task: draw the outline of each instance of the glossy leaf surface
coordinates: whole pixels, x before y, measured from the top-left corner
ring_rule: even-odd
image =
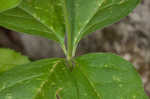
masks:
[[[25,64],[30,62],[28,58],[25,56],[21,55],[21,54],[9,49],[4,48],[0,48],[0,73],[3,72],[4,72],[18,65],[20,65]]]
[[[102,28],[115,22],[126,16],[135,8],[139,1],[140,0],[43,0],[31,0],[23,0],[21,4],[16,8],[0,14],[0,25],[17,31],[31,34],[40,35],[51,39],[59,42],[62,46],[66,45],[64,43],[65,34],[67,33],[69,35],[68,38],[70,38],[71,45],[71,49],[75,49],[80,39],[85,35],[98,29]]]
[[[0,12],[5,11],[12,8],[16,7],[21,1],[22,0],[0,0]]]
[[[66,65],[64,59],[48,59],[35,62],[21,66],[16,67],[0,75],[0,99],[148,99],[144,92],[141,80],[139,76],[136,71],[131,64],[118,56],[111,54],[89,54],[76,58],[75,60],[76,66],[72,72],[70,72],[70,71]]]

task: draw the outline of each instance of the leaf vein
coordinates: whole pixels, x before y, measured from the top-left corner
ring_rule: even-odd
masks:
[[[16,82],[14,83],[16,84],[12,84],[8,86],[1,89],[0,88],[0,93],[5,90],[14,86],[17,84],[21,83],[25,81],[29,80],[33,78],[37,78],[42,76],[45,75],[44,72],[43,74],[31,76],[32,77],[27,77],[26,79],[20,80]]]
[[[101,96],[97,91],[95,87],[94,83],[91,82],[83,71],[80,69],[80,70],[83,75],[87,80],[95,93],[98,98],[101,99]]]
[[[17,7],[19,8],[27,13],[33,17],[40,23],[44,26],[57,37],[57,38],[61,43],[61,40],[59,39],[61,39],[59,35],[56,35],[58,34],[47,25],[42,22],[37,18],[33,16],[30,12],[24,9],[25,8]]]
[[[54,70],[59,63],[61,61],[56,61],[56,62],[52,67],[51,69],[50,67],[49,73],[46,80],[43,81],[40,86],[37,90],[35,97],[34,95],[35,99],[36,99],[37,96],[41,93],[44,86],[44,84],[45,86],[47,82],[48,84],[48,79],[50,75],[51,77],[51,75],[54,71]]]

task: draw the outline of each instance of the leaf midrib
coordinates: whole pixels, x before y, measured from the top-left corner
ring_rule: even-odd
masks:
[[[87,31],[95,25],[100,24],[102,22],[98,22],[94,24],[90,26],[89,25],[86,31],[82,31],[84,36],[86,32],[87,34]],[[112,3],[110,4],[105,6],[99,9],[100,10],[113,6],[119,4],[117,3]],[[124,10],[129,10],[129,8],[125,9]],[[106,25],[102,27],[108,26]],[[137,4],[137,3],[138,2],[134,3]],[[109,25],[112,23],[108,24]],[[131,7],[130,9],[132,9]],[[125,11],[121,11],[123,12]],[[119,18],[118,20],[120,20]],[[137,0],[137,1],[138,1],[139,0]],[[105,17],[105,19],[106,19],[106,18]],[[91,21],[91,20],[90,19],[90,21]],[[87,23],[87,25],[88,25],[88,24]],[[81,36],[82,36],[82,35],[81,34]]]
[[[86,75],[88,74],[86,73],[82,70],[80,69],[82,68],[78,68],[83,76],[86,78],[89,84],[93,90],[93,93],[94,91],[98,99],[102,99],[100,94],[99,93],[98,91],[97,93],[96,87],[94,83],[91,83],[91,82]]]
[[[28,29],[24,27],[25,30],[31,30],[41,32],[49,33],[49,31],[46,31],[44,30],[45,31],[37,29],[33,28]],[[16,27],[20,28],[22,27],[14,24],[13,25]],[[12,25],[11,23],[7,23],[8,25]],[[1,23],[3,23],[2,21]]]
[[[6,87],[1,89],[0,92],[0,93],[5,90],[14,86],[25,81],[29,80],[33,78],[37,78],[42,76],[47,74],[41,73],[40,75],[36,75],[29,77],[25,78],[27,79],[20,80],[15,82],[15,84],[12,84]]]
[[[88,29],[86,30],[88,30],[94,26],[99,24],[106,19],[110,17],[110,15],[106,17],[102,20],[100,22],[96,22],[96,23],[89,26],[88,25]],[[128,11],[128,7],[126,10],[125,8],[122,12],[126,11],[127,9]],[[104,27],[108,25],[109,24],[102,26]],[[107,6],[106,8],[109,7],[111,6]],[[82,32],[85,33],[86,33],[86,31]],[[110,22],[109,26],[111,24]],[[110,5],[112,6],[114,5]],[[119,18],[118,20],[120,20]],[[84,35],[86,34],[82,34]]]
[[[56,32],[52,30],[49,26],[45,24],[35,17],[32,15],[34,14],[30,14],[32,13],[28,11],[21,7],[17,7],[20,9],[24,11],[34,18],[35,20],[42,24],[44,26],[52,33],[56,36],[59,42],[63,42],[61,41],[62,37],[61,39],[60,37],[59,34],[58,36]]]
[[[37,99],[36,98],[42,90],[44,86],[48,81],[48,79],[54,71],[56,67],[60,62],[61,61],[56,61],[55,65],[54,63],[51,69],[49,71],[47,77],[47,79],[42,82],[40,86],[40,89],[39,87],[36,93],[34,97],[33,95],[33,99]]]
[[[91,23],[91,21],[97,13],[98,12],[100,8],[103,4],[105,1],[106,0],[102,0],[104,1],[100,3],[102,4],[99,4],[99,6],[93,15],[83,27],[84,28],[80,28],[82,29],[78,32],[77,38],[76,36],[77,39],[74,43],[75,46],[78,42],[80,38],[80,36],[83,34],[81,34],[89,23],[90,21]]]

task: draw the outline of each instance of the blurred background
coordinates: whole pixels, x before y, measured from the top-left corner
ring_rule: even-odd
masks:
[[[115,53],[121,56],[132,63],[140,74],[142,78],[144,85],[146,93],[150,96],[150,0],[142,0],[141,4],[133,11],[130,15],[123,19],[121,21],[101,30],[97,30],[97,31],[84,38],[80,43],[77,52],[77,56],[80,55],[87,53],[94,52],[110,52]],[[29,57],[32,60],[54,57],[64,57],[64,55],[62,51],[58,45],[54,42],[37,36],[33,36],[19,33],[0,27],[0,48],[10,48],[20,52],[25,55]]]

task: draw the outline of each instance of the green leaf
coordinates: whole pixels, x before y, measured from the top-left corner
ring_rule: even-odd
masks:
[[[23,0],[21,4],[16,8],[3,13],[0,16],[0,25],[4,26],[11,29],[21,32],[38,35],[46,37],[59,42],[62,44],[64,43],[64,37],[65,33],[64,24],[64,19],[63,15],[62,8],[59,4],[62,0],[55,0],[57,1],[51,0],[44,0],[44,3],[43,0]]]
[[[109,25],[120,20],[122,18],[126,16],[135,8],[139,1],[140,0],[43,0],[23,0],[21,4],[16,8],[0,14],[0,25],[17,31],[31,34],[40,35],[44,37],[46,37],[59,42],[64,50],[65,50],[65,45],[64,43],[65,35],[67,32],[69,54],[75,54],[75,52],[77,45],[82,37],[85,35]]]
[[[0,48],[0,73],[3,72],[4,72],[18,65],[20,65],[25,64],[30,62],[28,58],[26,56],[22,56],[21,54],[9,49],[4,48]]]
[[[76,7],[76,15],[79,15],[77,16],[76,17],[76,21],[75,19],[76,25],[75,23],[76,28],[74,34],[74,44],[77,45],[77,44],[84,35],[85,37],[85,35],[107,26],[114,23],[115,22],[119,21],[120,19],[125,17],[126,16],[136,7],[140,0],[87,0],[77,0],[79,4],[78,3],[78,7]],[[87,2],[86,3],[86,4],[83,3]],[[74,24],[73,22],[72,24]]]
[[[17,7],[18,8],[16,8],[6,11],[5,12],[0,14],[0,25],[16,31],[30,34],[34,35],[38,35],[48,38],[52,38],[50,39],[58,41],[57,37],[55,36],[48,27],[44,25],[39,21],[29,14],[23,10]]]
[[[2,12],[15,7],[22,1],[20,0],[0,0],[0,12]]]
[[[113,54],[100,54],[96,53],[98,54],[89,54],[82,56],[79,57],[75,59],[76,66],[72,72],[68,69],[68,65],[67,67],[64,59],[48,59],[42,60],[24,65],[22,66],[18,66],[0,75],[0,99],[147,99],[149,98],[145,95],[141,80],[139,76],[136,71],[131,64],[118,56],[117,56]]]

